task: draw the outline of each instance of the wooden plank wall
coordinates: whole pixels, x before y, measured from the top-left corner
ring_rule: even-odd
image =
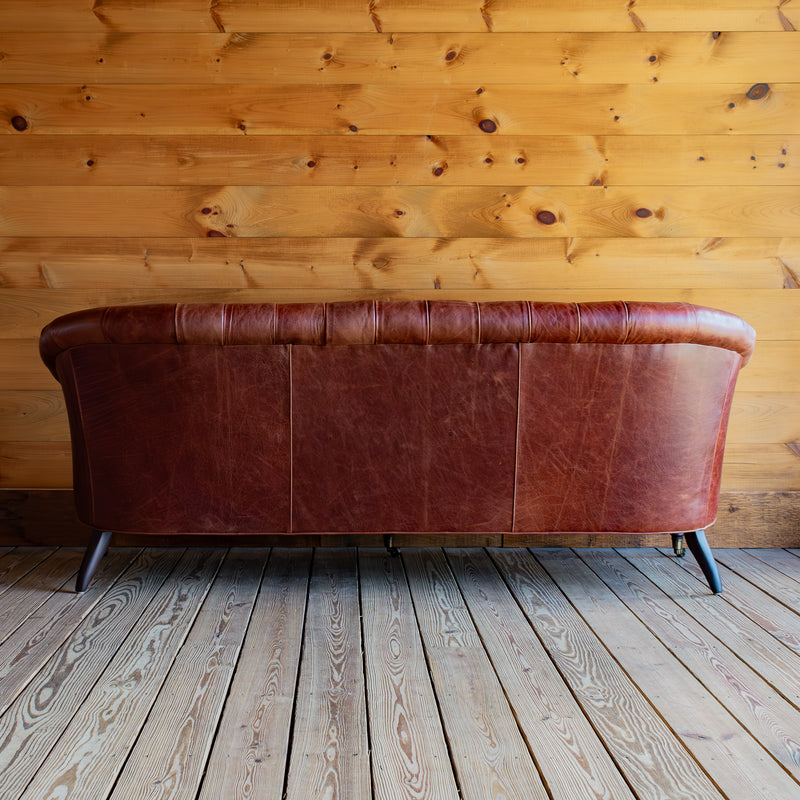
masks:
[[[800,470],[800,115],[800,4],[786,0],[426,0],[34,0],[2,0],[0,15],[0,489],[17,489],[0,502],[7,519],[32,503],[24,491],[68,488],[71,480],[68,430],[59,389],[37,359],[39,329],[54,316],[77,308],[110,303],[188,300],[289,301],[376,297],[684,300],[728,309],[748,319],[758,330],[757,354],[742,375],[732,418],[723,484],[723,507],[736,510],[780,498],[772,535],[798,534]]]

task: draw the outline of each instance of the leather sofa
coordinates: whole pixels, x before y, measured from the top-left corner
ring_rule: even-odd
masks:
[[[381,532],[670,532],[679,554],[686,539],[715,593],[722,587],[704,532],[715,520],[727,423],[737,373],[752,353],[756,335],[748,323],[729,313],[683,303],[363,302],[296,304],[179,304],[98,308],[65,315],[44,328],[39,342],[43,361],[62,385],[71,427],[75,498],[79,519],[96,529],[78,577],[78,591],[84,591],[114,532],[146,534]]]

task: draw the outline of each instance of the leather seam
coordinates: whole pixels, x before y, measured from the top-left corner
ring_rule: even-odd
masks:
[[[513,476],[512,499],[512,512],[510,533],[514,533],[516,529],[517,496],[519,453],[521,404],[522,368],[522,343],[517,343],[518,358],[517,405],[515,436],[514,469]]]
[[[289,390],[289,515],[287,527],[287,533],[293,533],[294,524],[293,515],[294,495],[293,497],[294,445],[293,416],[293,346],[288,344]]]
[[[86,428],[81,400],[78,390],[72,353],[68,353],[70,365],[70,378],[80,421],[80,425],[82,445],[86,462],[86,469],[88,478],[88,482],[90,509],[92,523],[94,523],[96,514],[95,509],[95,495],[93,477],[93,472],[91,465],[90,451],[86,441]]]
[[[477,344],[480,344],[482,342],[481,323],[481,312],[480,303],[475,303],[477,314]]]
[[[622,344],[627,344],[629,339],[630,333],[630,316],[628,304],[626,301],[623,301],[623,307],[625,311],[626,326],[625,337]]]
[[[725,410],[730,411],[730,407],[732,400],[732,396],[735,386],[735,379],[737,375],[738,367],[741,362],[741,355],[737,354],[739,358],[739,363],[735,358],[729,369],[728,382],[725,397],[717,433],[708,484],[706,492],[707,500],[706,508],[704,519],[708,520],[711,501],[711,493],[718,454],[720,447],[720,441],[723,425],[725,424],[727,417]]]

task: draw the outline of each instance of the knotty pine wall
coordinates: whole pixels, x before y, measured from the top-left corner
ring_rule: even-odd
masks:
[[[77,534],[69,509],[70,448],[61,391],[37,358],[37,335],[44,324],[61,313],[94,305],[178,300],[297,301],[372,297],[589,300],[612,299],[684,300],[728,309],[748,319],[759,333],[756,355],[742,377],[732,416],[718,532],[732,543],[800,544],[800,37],[800,3],[777,0],[324,0],[1,0],[0,9],[0,505],[6,543]]]

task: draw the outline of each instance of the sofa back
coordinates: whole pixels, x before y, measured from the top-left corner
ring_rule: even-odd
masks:
[[[54,321],[41,334],[41,356],[63,386],[71,427],[76,500],[80,519],[98,529],[135,533],[594,531],[644,532],[697,530],[714,522],[728,415],[737,373],[753,352],[754,330],[735,315],[685,304],[601,303],[575,304],[516,302],[491,303],[371,301],[321,304],[184,304],[114,307],[77,312]]]

